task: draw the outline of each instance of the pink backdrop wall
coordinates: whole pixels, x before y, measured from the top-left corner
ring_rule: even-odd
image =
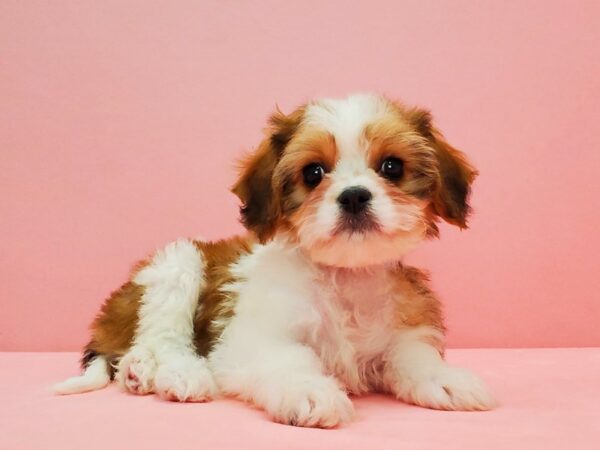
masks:
[[[600,91],[600,3],[596,1],[466,1],[270,2],[122,1],[83,2],[0,1],[0,350],[73,350],[85,343],[87,327],[103,298],[123,281],[131,262],[179,235],[222,237],[239,231],[236,200],[229,192],[234,158],[257,143],[264,120],[277,102],[286,111],[308,98],[319,95],[336,96],[360,90],[375,90],[431,108],[450,141],[467,152],[481,170],[473,198],[476,214],[467,233],[444,227],[442,240],[429,243],[410,259],[432,270],[435,286],[445,300],[451,346],[600,346],[600,268],[598,257],[600,138],[598,131]]]

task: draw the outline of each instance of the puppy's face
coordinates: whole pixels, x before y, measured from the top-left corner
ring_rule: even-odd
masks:
[[[242,200],[242,222],[255,233],[263,242],[279,232],[286,232],[315,262],[338,267],[364,267],[397,260],[427,236],[437,236],[436,220],[440,217],[452,224],[465,228],[469,208],[467,200],[476,171],[468,164],[463,154],[446,143],[431,123],[430,115],[425,111],[408,108],[376,95],[357,95],[341,100],[322,100],[309,103],[288,116],[278,113],[272,116],[267,137],[243,165],[241,175],[233,190]]]

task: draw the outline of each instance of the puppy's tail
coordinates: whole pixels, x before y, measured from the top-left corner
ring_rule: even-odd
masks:
[[[82,374],[68,379],[62,382],[55,384],[52,388],[53,392],[57,394],[63,395],[87,392],[101,389],[107,386],[111,380],[111,368],[106,357],[99,355],[92,355],[84,354],[84,370]],[[86,361],[86,356],[90,359]]]

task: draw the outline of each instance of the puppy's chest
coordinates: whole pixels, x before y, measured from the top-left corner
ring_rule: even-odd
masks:
[[[358,274],[350,272],[328,273],[315,283],[316,291],[314,306],[318,316],[315,327],[310,334],[310,344],[319,356],[326,370],[343,382],[348,390],[358,393],[366,391],[374,387],[377,383],[383,362],[383,357],[389,346],[393,331],[394,302],[392,293],[385,274]]]

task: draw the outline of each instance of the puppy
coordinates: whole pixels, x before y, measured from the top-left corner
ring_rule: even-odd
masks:
[[[444,360],[444,328],[440,303],[429,287],[426,274],[402,263],[402,256],[425,239],[438,236],[438,219],[465,229],[467,225],[469,189],[477,173],[462,153],[448,144],[431,122],[430,113],[375,95],[354,95],[347,98],[311,101],[288,115],[278,111],[271,117],[264,141],[244,162],[233,192],[242,200],[241,219],[249,235],[213,242],[179,239],[135,266],[128,281],[108,298],[91,327],[91,339],[82,356],[83,374],[54,386],[57,393],[66,394],[101,389],[114,378],[123,389],[134,394],[155,393],[168,400],[202,402],[220,395],[235,396],[263,409],[276,421],[300,426],[331,427],[351,420],[354,410],[348,395],[384,391],[405,402],[442,410],[487,410],[495,403],[482,381],[468,371],[450,366]]]

